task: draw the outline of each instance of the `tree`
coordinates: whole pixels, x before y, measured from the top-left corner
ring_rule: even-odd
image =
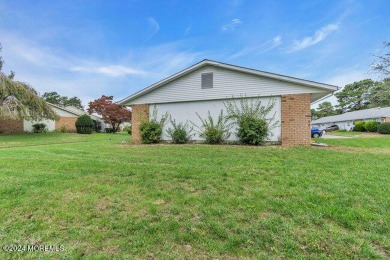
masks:
[[[376,86],[372,89],[370,95],[369,94],[369,98],[371,105],[369,106],[374,107],[386,107],[390,106],[390,77],[379,82],[377,82]]]
[[[73,96],[75,97],[68,98],[64,104],[66,106],[73,106],[80,109],[83,109],[83,106],[81,100],[77,97]]]
[[[378,59],[372,64],[372,68],[376,71],[385,75],[390,75],[390,42],[384,42],[384,49],[389,48],[383,55],[375,56]]]
[[[1,44],[0,46],[0,119],[11,119],[20,120],[24,119],[31,120],[38,120],[43,118],[50,119],[55,119],[58,117],[48,104],[40,97],[35,89],[26,83],[20,82],[14,80],[14,71],[8,76],[1,71],[4,62],[1,55]]]
[[[316,114],[317,118],[320,118],[328,116],[336,115],[337,113],[337,112],[331,103],[327,101],[324,102],[318,105],[318,108],[316,110]]]
[[[311,109],[311,120],[315,120],[319,118],[319,117],[317,113],[316,109]]]
[[[353,111],[365,109],[369,107],[371,103],[369,99],[369,94],[370,96],[371,91],[376,84],[373,80],[369,79],[365,79],[345,86],[341,92],[335,93],[336,98],[337,97],[339,105],[343,113]]]
[[[123,106],[112,102],[114,96],[107,96],[103,95],[102,97],[93,101],[89,102],[89,106],[88,111],[89,114],[95,113],[101,115],[105,123],[109,123],[112,125],[114,133],[118,131],[121,123],[131,120],[131,111],[128,110]]]
[[[56,92],[45,92],[42,96],[47,102],[60,106],[64,107],[67,106],[73,106],[80,109],[84,109],[82,103],[80,99],[76,97],[69,98],[66,96],[62,96],[60,95]]]
[[[46,92],[42,95],[42,99],[43,98],[48,102],[56,105],[60,105],[61,101],[61,96],[56,92]]]

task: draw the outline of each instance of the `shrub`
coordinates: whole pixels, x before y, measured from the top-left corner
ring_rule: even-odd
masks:
[[[173,143],[179,144],[183,144],[188,142],[189,141],[191,137],[191,133],[193,129],[193,128],[188,129],[188,121],[187,121],[184,123],[178,123],[178,125],[174,119],[173,121],[171,117],[170,119],[170,123],[171,121],[172,128],[168,128],[167,133],[170,137],[172,139]]]
[[[238,124],[238,129],[237,136],[242,143],[247,144],[256,145],[260,145],[264,143],[264,141],[268,134],[268,126],[265,120],[263,119],[251,117],[246,117],[248,118],[241,118]]]
[[[259,145],[263,144],[265,140],[268,136],[272,134],[271,130],[279,125],[279,122],[275,118],[276,112],[270,115],[269,115],[273,109],[276,101],[272,98],[266,106],[262,106],[260,99],[241,99],[239,107],[234,101],[228,101],[224,104],[227,110],[228,114],[227,118],[233,120],[233,124],[237,125],[237,132],[236,134],[239,139],[241,143],[255,145]]]
[[[375,121],[369,121],[365,123],[364,127],[367,132],[377,132],[378,127],[378,123]]]
[[[155,105],[151,118],[149,119],[150,120],[145,122],[140,125],[140,130],[142,142],[146,144],[156,143],[160,142],[163,129],[164,126],[168,116],[168,113],[162,116],[161,120],[157,120],[157,109]]]
[[[215,123],[213,118],[210,113],[210,111],[208,111],[208,116],[206,119],[202,119],[199,115],[200,114],[196,113],[200,120],[202,125],[201,127],[198,126],[192,122],[191,123],[197,128],[199,133],[201,137],[205,138],[207,143],[212,144],[217,144],[221,143],[227,139],[230,135],[230,125],[228,124],[228,120],[227,118],[223,116],[223,111],[221,110],[220,114],[216,123]]]
[[[390,134],[390,122],[387,122],[379,124],[378,128],[378,132],[381,134]]]
[[[365,131],[365,127],[363,126],[365,126],[365,122],[361,121],[357,122],[356,122],[353,129],[354,131],[363,132]]]
[[[94,128],[94,124],[92,118],[88,115],[84,114],[84,115],[79,116],[75,124],[77,132],[77,133],[82,134],[90,134],[92,133]]]
[[[132,134],[132,130],[131,126],[127,125],[123,128],[124,133],[125,132],[126,132],[131,135]]]
[[[113,133],[114,131],[114,129],[112,128],[105,128],[105,132],[108,133]]]
[[[33,132],[36,133],[41,133],[46,132],[46,126],[47,128],[46,124],[42,123],[37,123],[31,126],[33,126]]]

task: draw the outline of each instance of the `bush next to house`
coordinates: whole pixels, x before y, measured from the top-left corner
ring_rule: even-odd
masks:
[[[199,135],[203,138],[205,138],[207,143],[210,144],[217,144],[221,143],[227,139],[230,135],[230,126],[228,123],[228,118],[223,116],[223,112],[221,109],[221,111],[216,122],[214,120],[210,113],[210,111],[208,111],[208,115],[206,119],[201,118],[197,112],[197,115],[201,122],[202,126],[198,126],[192,122],[193,125],[198,129]]]
[[[47,128],[46,124],[42,123],[37,123],[31,126],[33,126],[33,132],[36,133],[42,133],[46,131],[46,126]]]
[[[233,122],[237,127],[237,132],[236,134],[239,139],[241,143],[246,144],[255,145],[259,145],[263,144],[268,136],[273,134],[269,131],[279,125],[279,122],[275,118],[275,113],[271,113],[275,104],[275,100],[271,99],[267,105],[263,106],[259,99],[240,99],[240,107],[233,101],[227,101],[225,104],[228,114],[227,118],[233,120]]]
[[[92,118],[88,115],[84,114],[84,115],[79,116],[75,124],[77,132],[77,133],[84,134],[90,134],[92,133],[94,128],[94,124]]]
[[[357,122],[356,122],[354,126],[353,130],[359,132],[364,132],[366,130],[365,127],[365,122],[361,121]]]
[[[387,122],[379,124],[378,128],[378,132],[381,134],[390,134],[390,122]]]
[[[132,133],[132,127],[128,125],[126,125],[123,129],[124,132],[126,132],[131,135]]]
[[[156,143],[160,142],[162,134],[163,128],[167,119],[168,115],[166,112],[166,114],[162,116],[160,120],[157,119],[157,109],[158,108],[154,107],[152,115],[148,121],[144,122],[140,125],[140,130],[142,142],[146,144]]]
[[[167,133],[170,137],[173,143],[179,144],[183,144],[188,142],[189,141],[191,137],[191,133],[193,129],[188,127],[188,121],[184,123],[176,123],[176,121],[171,118],[170,119],[170,123],[171,121],[172,128],[168,128]]]
[[[365,123],[364,127],[367,132],[377,132],[378,127],[378,123],[375,121],[369,121]]]
[[[264,143],[264,141],[268,134],[268,126],[265,120],[260,118],[251,117],[247,117],[245,118],[241,118],[241,119],[238,123],[238,127],[237,136],[242,143],[247,144],[256,145],[260,145]]]

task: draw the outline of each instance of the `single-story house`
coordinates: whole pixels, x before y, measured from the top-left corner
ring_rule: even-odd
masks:
[[[133,142],[141,142],[139,125],[150,116],[155,105],[160,116],[168,112],[170,116],[178,122],[190,121],[197,125],[201,124],[196,112],[204,119],[210,110],[212,117],[217,118],[222,109],[226,113],[224,102],[228,100],[237,101],[242,98],[251,99],[258,98],[264,106],[269,102],[275,102],[272,113],[280,124],[272,130],[272,134],[267,141],[275,141],[287,146],[296,145],[310,145],[310,107],[311,103],[337,90],[336,86],[262,71],[209,60],[204,60],[196,64],[145,88],[122,100],[117,103],[132,107],[132,122]],[[164,127],[162,139],[169,141],[166,131],[169,126],[169,121]],[[203,140],[197,133],[192,140]],[[238,140],[233,133],[228,140]]]
[[[316,127],[322,129],[334,125],[338,125],[339,129],[343,129],[348,131],[352,131],[355,124],[355,122],[362,121],[375,121],[379,123],[390,122],[390,107],[384,107],[382,108],[378,107],[376,108],[366,109],[364,110],[354,111],[332,116],[324,117],[314,120],[311,123],[312,127]]]
[[[48,104],[57,115],[58,115],[59,119],[57,120],[53,120],[45,119],[37,121],[21,120],[0,120],[0,133],[14,133],[33,132],[33,125],[37,123],[42,123],[46,124],[48,131],[53,131],[57,129],[64,129],[69,132],[76,132],[75,122],[80,115],[87,114],[87,112],[72,106],[62,107],[49,103]],[[96,121],[99,124],[103,124],[101,118],[93,115],[91,115],[92,119]]]

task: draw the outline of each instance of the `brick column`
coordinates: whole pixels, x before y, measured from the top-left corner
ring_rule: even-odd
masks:
[[[78,118],[76,117],[61,117],[60,119],[56,121],[55,125],[55,129],[59,130],[60,129],[63,127],[64,127],[66,131],[72,132],[76,132],[77,130],[75,124]]]
[[[287,146],[310,145],[311,141],[310,126],[311,115],[310,108],[311,102],[311,98],[310,94],[295,94],[291,95],[283,95],[281,99],[281,116],[282,145]]]
[[[24,131],[24,121],[22,120],[6,120],[0,119],[0,133],[23,133]]]
[[[132,132],[132,139],[134,143],[141,143],[141,136],[139,128],[141,124],[149,119],[149,105],[145,104],[141,104],[137,105],[132,105]]]

